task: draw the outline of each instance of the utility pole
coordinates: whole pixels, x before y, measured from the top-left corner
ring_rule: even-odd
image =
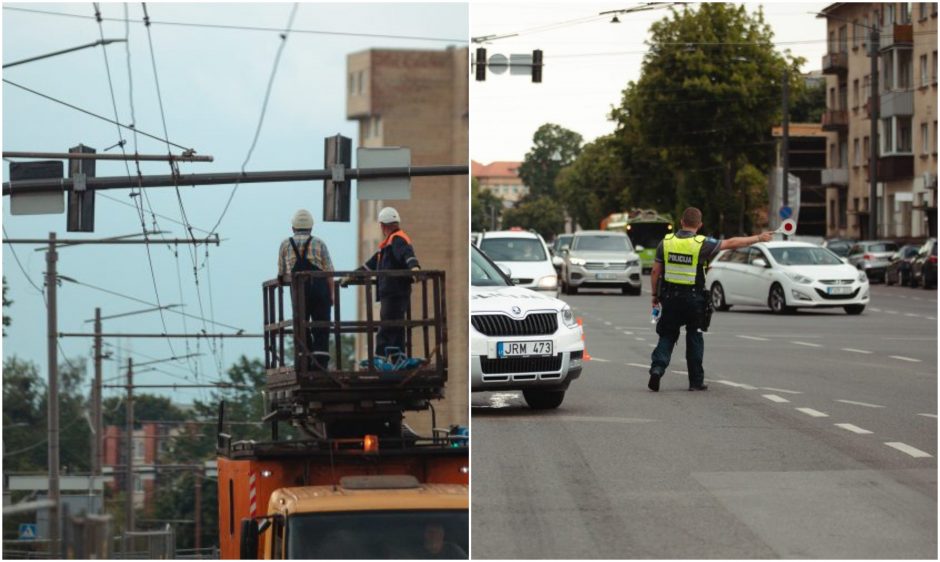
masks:
[[[194,515],[195,523],[195,539],[194,544],[197,554],[201,546],[201,494],[202,480],[199,468],[194,471],[195,499],[195,511]]]
[[[125,408],[125,429],[126,447],[125,477],[126,481],[125,516],[125,555],[127,555],[130,547],[130,538],[128,534],[134,531],[134,489],[133,460],[134,456],[133,443],[133,418],[134,414],[133,401],[133,358],[128,358],[127,377],[127,392]]]
[[[48,379],[48,399],[47,399],[49,495],[52,504],[49,511],[50,551],[51,558],[59,557],[60,529],[60,520],[59,447],[59,429],[57,353],[57,311],[56,288],[57,279],[56,268],[57,256],[55,231],[49,234],[46,259],[47,327]]]
[[[92,460],[91,466],[93,477],[100,476],[102,463],[101,452],[103,447],[102,438],[102,409],[101,405],[102,363],[101,309],[96,307],[95,311],[94,328],[95,335],[94,340],[94,381],[92,393],[92,402],[94,434],[91,442]]]
[[[782,126],[782,173],[783,207],[789,206],[789,135],[789,70],[785,69],[783,75],[782,101],[783,105]],[[783,236],[784,240],[789,240],[789,235],[785,234]]]
[[[867,235],[870,240],[876,239],[878,231],[877,226],[878,213],[877,198],[878,157],[879,151],[878,122],[880,118],[880,106],[878,64],[880,41],[880,33],[877,27],[872,27],[870,34],[869,54],[871,63],[870,126],[869,183],[869,222]]]

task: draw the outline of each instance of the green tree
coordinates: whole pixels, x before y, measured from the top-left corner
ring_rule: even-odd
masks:
[[[540,233],[545,240],[552,240],[556,234],[564,231],[565,219],[563,208],[557,201],[549,197],[543,197],[529,200],[521,202],[504,213],[503,228],[520,227],[526,229],[532,229]]]
[[[529,190],[526,201],[534,200],[544,197],[556,197],[555,181],[561,169],[571,164],[580,153],[582,141],[582,135],[555,124],[548,123],[539,127],[533,137],[533,145],[530,151],[526,154],[523,162],[518,169],[519,176]]]
[[[621,160],[614,137],[607,135],[587,144],[572,164],[562,169],[556,181],[559,198],[574,221],[584,229],[596,229],[602,219],[611,213],[626,208],[631,199],[622,173]]]
[[[822,115],[826,109],[826,87],[824,81],[820,81],[804,87],[801,92],[798,92],[791,103],[790,112],[790,121],[794,123],[821,123]]]
[[[150,394],[134,394],[134,413],[135,425],[140,425],[140,420],[155,421],[181,421],[186,419],[184,412],[167,397]],[[102,404],[102,416],[104,425],[117,425],[123,428],[125,424],[125,410],[123,406],[124,398],[117,396],[105,398]]]
[[[14,302],[7,298],[8,285],[5,276],[2,277],[2,305],[4,311],[2,315],[2,324],[3,328],[2,335],[4,338],[6,335],[5,328],[11,325],[11,317],[6,314],[7,308]]]
[[[628,176],[638,176],[649,172],[636,164],[660,163],[669,174],[653,173],[645,180],[650,190],[672,191],[662,199],[674,201],[674,213],[691,204],[702,209],[708,231],[728,235],[750,230],[751,201],[746,199],[736,183],[739,171],[750,164],[766,174],[773,159],[771,128],[780,118],[782,82],[786,69],[794,96],[802,95],[803,81],[799,74],[800,59],[777,53],[773,47],[773,34],[760,9],[749,14],[744,6],[719,3],[704,3],[674,12],[651,26],[651,48],[644,58],[640,80],[627,84],[621,105],[612,112],[620,142],[624,144],[624,167]],[[637,162],[626,157],[642,156]]]
[[[471,230],[475,232],[496,230],[499,224],[503,209],[502,200],[495,195],[489,190],[481,188],[478,181],[474,178],[471,182]]]

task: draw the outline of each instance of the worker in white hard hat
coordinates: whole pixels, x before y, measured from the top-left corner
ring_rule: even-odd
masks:
[[[278,278],[285,282],[290,282],[292,273],[310,271],[334,271],[328,248],[323,240],[311,234],[314,223],[311,213],[305,209],[299,209],[294,215],[291,222],[293,236],[285,240],[280,247],[278,261]],[[308,321],[330,321],[334,289],[332,277],[308,278],[304,282],[297,285],[292,284],[292,300],[296,303],[295,290],[304,290],[305,311],[294,311],[295,317],[299,314],[304,315]],[[310,368],[317,370],[325,370],[329,361],[329,329],[325,327],[318,327],[307,330],[306,341],[306,350],[298,350],[301,354],[305,351]]]
[[[400,216],[396,209],[388,206],[380,210],[378,217],[384,239],[380,244],[378,251],[359,269],[371,271],[406,270],[419,271],[420,267],[410,238],[400,227]],[[404,320],[410,303],[412,278],[408,276],[380,276],[377,281],[377,299],[380,303],[380,320]],[[375,356],[385,356],[405,352],[405,328],[400,326],[392,327],[383,326],[379,329],[376,339]],[[344,279],[343,284],[348,283],[349,279]]]

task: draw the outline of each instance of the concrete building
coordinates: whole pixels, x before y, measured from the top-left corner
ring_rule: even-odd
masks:
[[[512,206],[528,194],[528,188],[518,176],[518,169],[523,163],[516,161],[498,161],[487,164],[471,161],[471,176],[478,181],[480,188],[489,191],[494,195],[502,200],[506,206]]]
[[[871,212],[875,211],[879,238],[915,239],[936,233],[937,168],[937,3],[833,3],[821,12],[827,20],[828,53],[823,59],[823,73],[827,75],[827,109],[822,122],[823,129],[837,134],[829,143],[823,181],[827,188],[827,235],[866,238]],[[871,88],[871,60],[868,55],[870,28],[880,29],[880,42],[874,49],[878,57],[879,89],[878,157],[876,165],[877,201],[869,203],[869,167]]]
[[[826,167],[826,147],[836,134],[823,132],[821,124],[811,123],[790,123],[789,128],[789,173],[800,179],[798,235],[825,237],[827,233],[826,189],[821,181]],[[782,168],[783,157],[782,148],[782,127],[778,126],[772,129],[772,135],[777,142],[776,149],[776,167]],[[769,209],[773,213],[777,213],[779,209]]]
[[[152,505],[157,478],[156,467],[162,454],[166,452],[172,432],[165,425],[153,423],[144,423],[133,433],[134,493],[134,504],[136,509],[147,509]],[[103,456],[102,471],[113,475],[113,479],[108,485],[116,491],[126,490],[124,467],[126,460],[126,443],[124,427],[110,425],[104,427]]]
[[[411,148],[412,165],[467,164],[469,120],[468,82],[468,48],[449,48],[445,50],[399,50],[373,49],[348,55],[347,118],[359,121],[359,144],[366,147],[398,146]],[[468,286],[469,179],[465,176],[412,178],[411,200],[359,201],[359,261],[363,262],[375,252],[382,239],[377,219],[378,212],[385,204],[396,207],[402,218],[402,227],[412,239],[423,269],[445,270],[446,274],[447,319],[449,372],[446,400],[436,406],[438,424],[467,424],[469,420],[468,381]],[[406,421],[422,434],[430,434],[430,414],[410,415]],[[364,342],[360,342],[357,353],[359,357],[365,356]],[[366,306],[360,290],[359,307],[360,315]],[[412,310],[416,310],[419,295],[415,293]],[[374,313],[377,319],[379,311],[376,305]]]

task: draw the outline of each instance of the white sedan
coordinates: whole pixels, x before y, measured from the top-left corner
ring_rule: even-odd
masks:
[[[850,315],[862,314],[870,299],[869,283],[866,274],[845,263],[831,251],[810,243],[774,241],[723,252],[709,267],[706,277],[706,287],[716,310],[726,310],[733,305],[767,306],[775,313],[787,313],[801,307],[813,308],[842,307]]]

